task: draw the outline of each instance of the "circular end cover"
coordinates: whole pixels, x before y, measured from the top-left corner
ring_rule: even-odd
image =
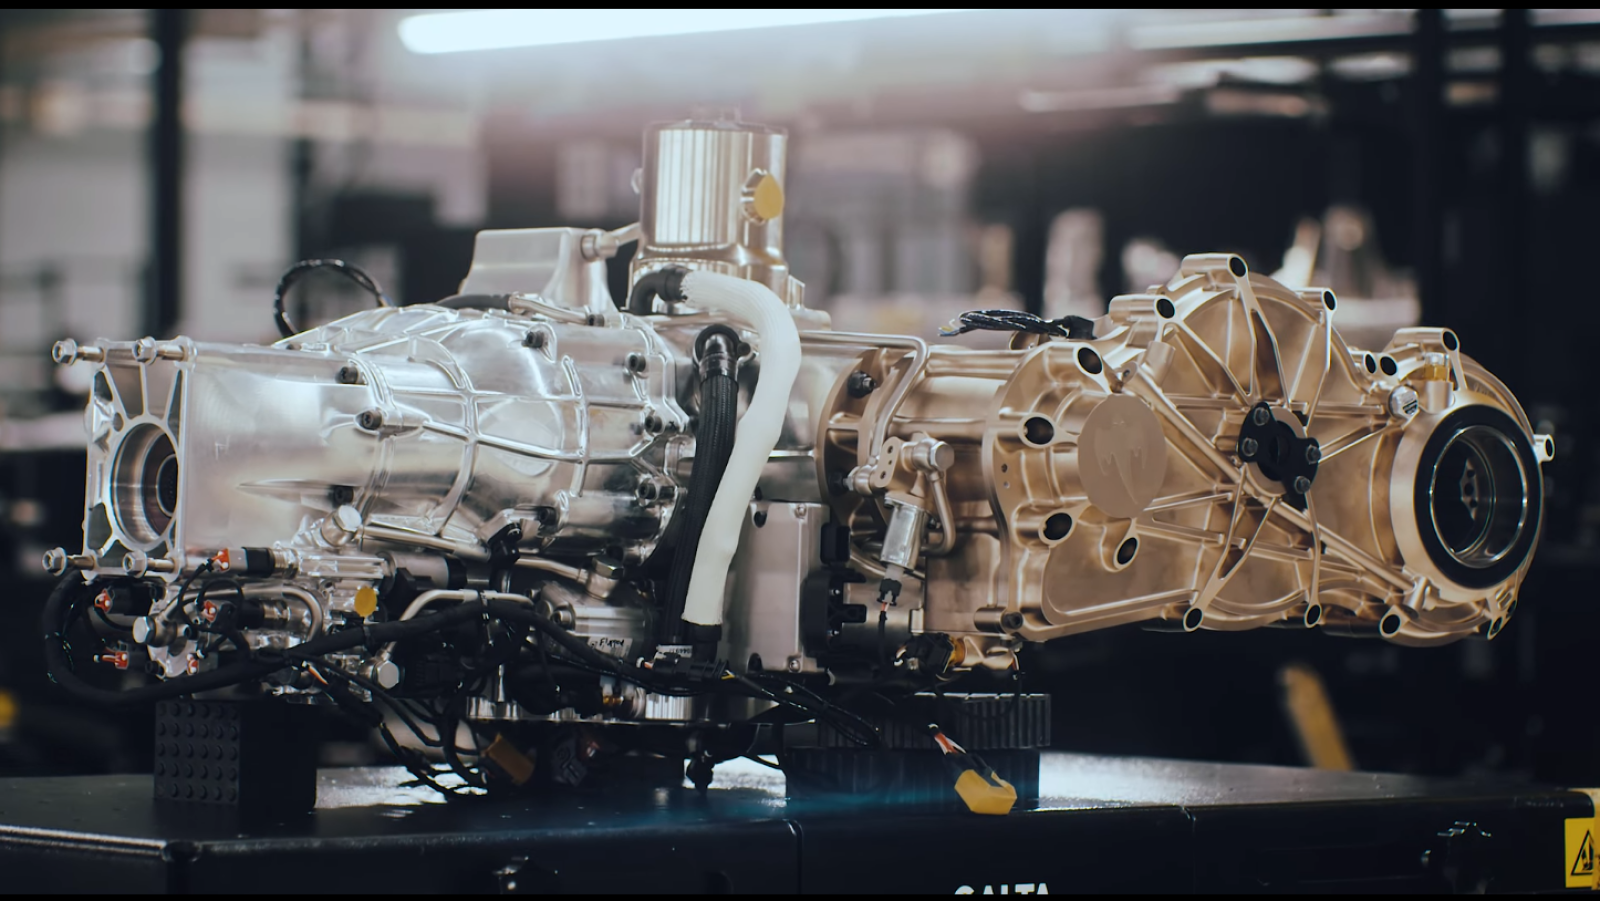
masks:
[[[1167,443],[1158,419],[1152,410],[1137,398],[1113,394],[1100,403],[1085,420],[1079,442],[1079,470],[1089,501],[1112,518],[1132,518],[1141,513],[1158,495],[1164,480],[1167,464]]]

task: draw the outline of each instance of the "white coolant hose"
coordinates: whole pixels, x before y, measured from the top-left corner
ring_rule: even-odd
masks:
[[[787,307],[770,289],[750,280],[695,270],[684,279],[682,290],[690,306],[719,312],[754,329],[759,339],[760,375],[747,410],[739,422],[729,462],[709,510],[691,575],[682,619],[695,624],[715,627],[723,622],[726,578],[758,479],[780,437],[801,360],[800,338]]]

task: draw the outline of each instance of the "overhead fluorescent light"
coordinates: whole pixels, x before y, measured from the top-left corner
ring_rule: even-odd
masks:
[[[617,10],[587,8],[579,9],[510,9],[420,14],[404,18],[399,25],[400,40],[412,53],[427,54],[581,43],[631,38],[653,37],[898,18],[971,11],[967,9],[649,9]]]

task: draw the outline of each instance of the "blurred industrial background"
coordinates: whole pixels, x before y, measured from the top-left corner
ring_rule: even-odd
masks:
[[[792,133],[788,254],[812,305],[832,311],[835,328],[910,333],[930,338],[957,312],[981,306],[1098,316],[1111,296],[1166,280],[1186,252],[1231,251],[1289,284],[1337,290],[1341,329],[1354,346],[1381,347],[1395,328],[1422,322],[1455,328],[1467,351],[1504,379],[1561,450],[1548,476],[1545,532],[1515,625],[1499,638],[1422,651],[1303,632],[1177,635],[1118,629],[1060,641],[1027,659],[1027,687],[1055,693],[1057,747],[1087,751],[1593,784],[1600,780],[1600,734],[1591,715],[1600,550],[1600,449],[1585,368],[1600,320],[1589,255],[1600,234],[1600,10],[984,10],[875,21],[444,54],[417,53],[401,40],[402,10],[220,10],[0,11],[0,582],[0,775],[137,770],[149,766],[149,710],[102,712],[72,705],[45,678],[35,623],[48,583],[38,563],[44,549],[81,542],[83,385],[48,360],[55,339],[187,335],[211,341],[273,341],[269,296],[281,271],[296,259],[332,255],[359,262],[403,304],[451,294],[466,271],[476,230],[540,225],[623,226],[638,215],[632,183],[644,123],[727,109]],[[351,286],[309,279],[292,301],[297,323],[324,322],[366,303]],[[330,726],[324,760],[360,763],[376,754],[359,733]],[[1306,725],[1320,694],[1331,700],[1337,739]]]

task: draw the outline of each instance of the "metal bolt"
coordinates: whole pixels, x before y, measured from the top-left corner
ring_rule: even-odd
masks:
[[[402,679],[402,672],[400,667],[391,660],[384,660],[367,666],[366,678],[377,684],[384,689],[391,689],[399,685]]]
[[[361,380],[360,372],[355,366],[347,365],[342,367],[338,370],[336,378],[340,384],[351,385],[359,384]]]
[[[656,434],[661,432],[664,427],[664,421],[658,414],[652,411],[646,415],[643,425],[645,431],[650,434]]]
[[[1003,628],[1014,631],[1021,629],[1024,623],[1023,617],[1019,612],[1012,611],[1002,615],[1001,620],[1001,624]]]
[[[803,667],[803,659],[799,656],[790,656],[787,660],[787,670],[792,673],[797,673],[801,671]]]
[[[150,337],[144,337],[134,342],[132,353],[135,360],[141,363],[153,362],[156,358],[156,341]]]
[[[870,374],[859,370],[852,373],[847,380],[847,393],[854,398],[863,398],[874,392],[878,386],[876,381]]]
[[[644,477],[639,480],[636,487],[636,497],[643,503],[647,505],[655,501],[659,494],[659,490],[652,478]]]
[[[142,576],[149,572],[160,573],[172,573],[177,571],[178,567],[174,561],[166,558],[152,558],[140,551],[130,551],[124,555],[122,565],[125,573],[130,576]]]
[[[1390,414],[1398,418],[1410,418],[1418,412],[1420,405],[1417,392],[1409,386],[1400,386],[1393,390],[1388,397],[1388,407]]]
[[[947,443],[933,438],[926,438],[909,446],[910,461],[915,469],[924,472],[944,472],[951,468],[955,461],[955,449]]]
[[[537,350],[544,348],[548,339],[547,335],[542,329],[528,332],[523,342],[525,347]]]
[[[641,374],[647,371],[648,367],[648,361],[645,356],[636,352],[627,354],[626,362],[626,366],[630,372],[637,374]]]
[[[1302,475],[1295,478],[1293,488],[1296,493],[1303,495],[1307,493],[1312,485],[1311,480],[1307,477]]]
[[[381,410],[375,409],[370,409],[358,415],[358,422],[361,428],[371,431],[375,431],[381,428],[384,423],[384,416]]]
[[[141,576],[148,570],[150,562],[146,554],[140,551],[130,551],[123,556],[122,565],[125,574],[131,576]]]
[[[45,552],[42,561],[43,568],[51,575],[61,575],[65,573],[68,567],[68,553],[62,548],[58,547]]]
[[[1266,426],[1272,417],[1269,411],[1266,407],[1257,407],[1252,414],[1252,420],[1256,426]]]
[[[1308,464],[1317,465],[1320,461],[1322,457],[1319,444],[1313,443],[1306,446],[1305,459]]]
[[[322,537],[337,548],[348,544],[359,532],[362,526],[362,518],[358,509],[346,503],[334,509],[324,520],[321,527]]]
[[[73,339],[66,339],[56,343],[52,350],[52,355],[57,363],[70,364],[78,361],[101,362],[105,361],[105,351],[103,347],[79,345]]]
[[[1243,457],[1248,459],[1255,457],[1259,449],[1259,443],[1256,438],[1246,437],[1240,443],[1240,451]]]

